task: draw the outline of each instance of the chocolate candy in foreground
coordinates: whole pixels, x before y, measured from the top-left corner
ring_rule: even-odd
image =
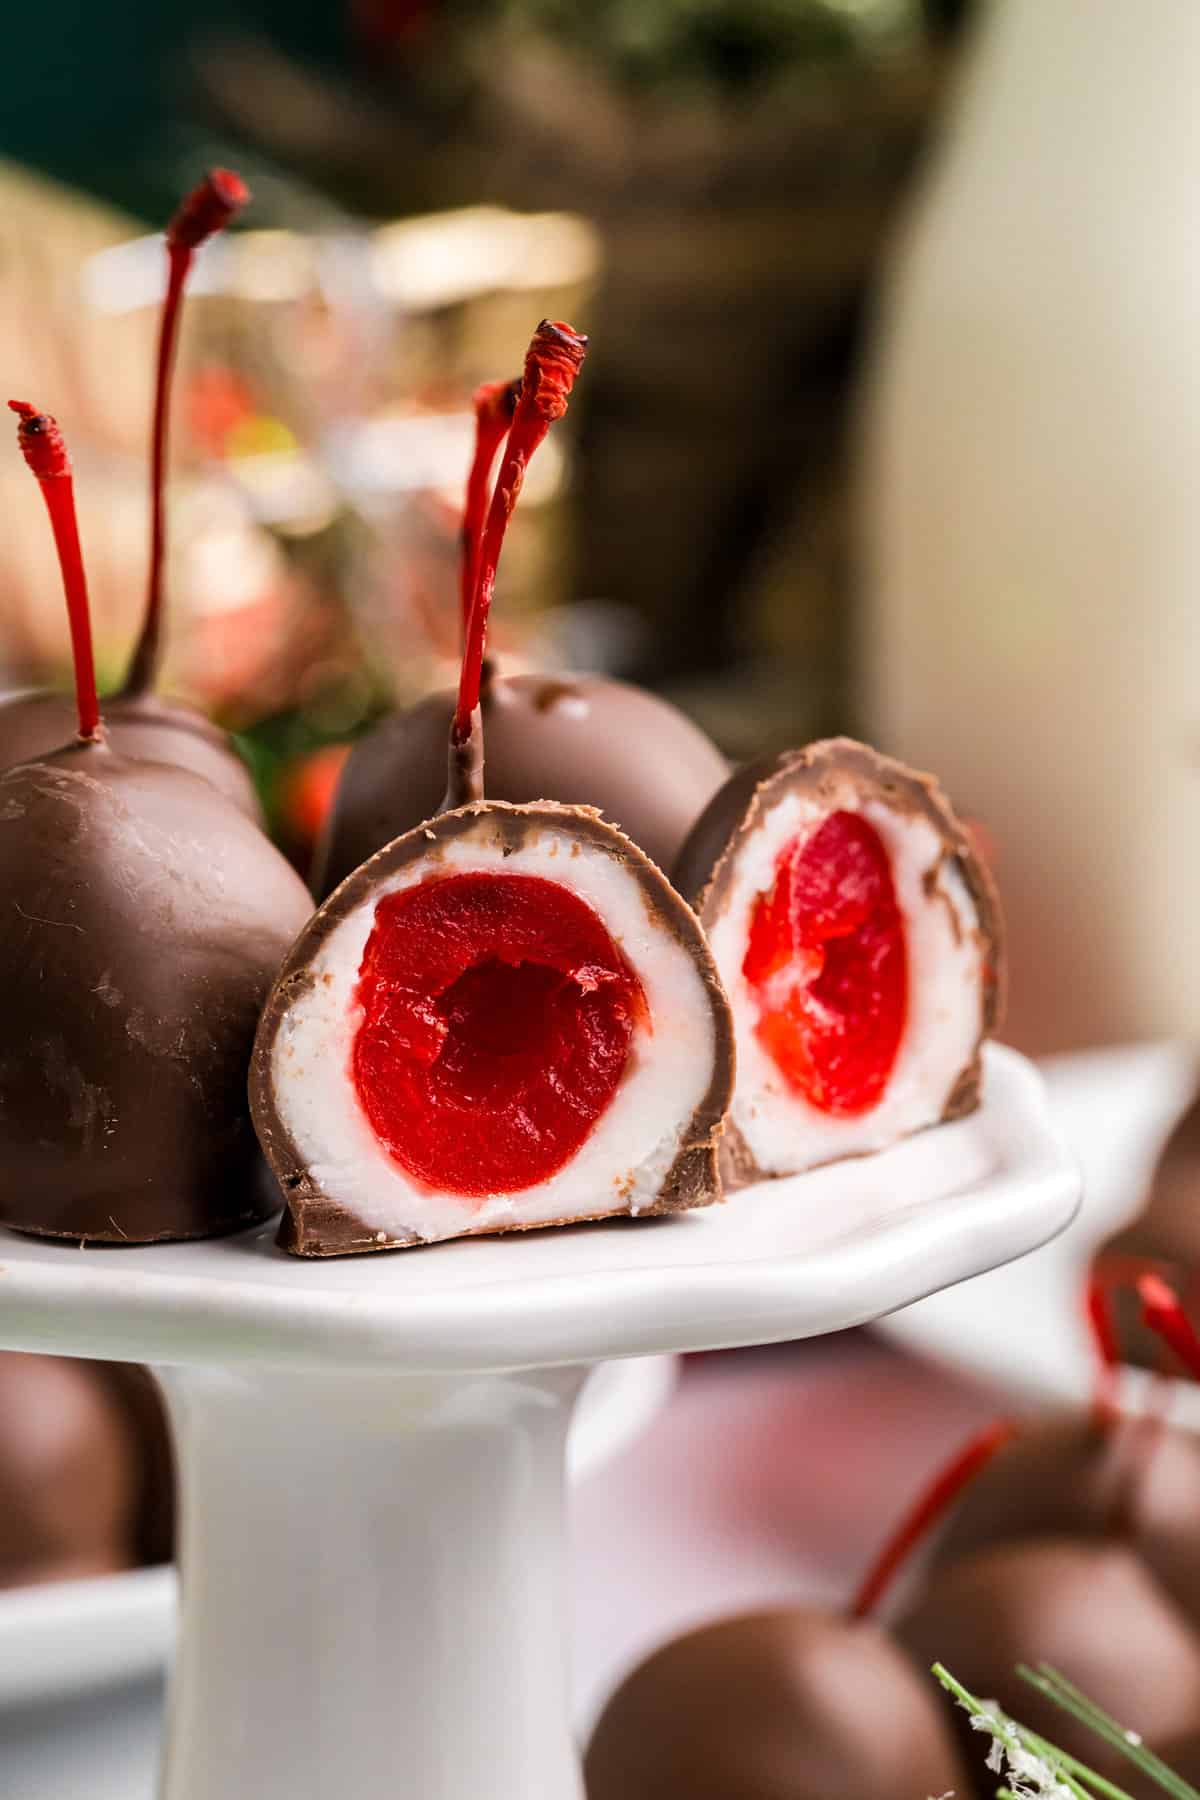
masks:
[[[1017,1664],[1049,1663],[1162,1756],[1194,1730],[1200,1714],[1200,1637],[1130,1546],[1117,1541],[1046,1537],[999,1544],[972,1552],[938,1570],[921,1599],[896,1629],[919,1669],[940,1659],[970,1691],[988,1698],[1140,1799],[1154,1792],[1118,1753],[1033,1691],[1015,1674]],[[971,1753],[969,1726],[955,1717],[965,1750]],[[983,1780],[982,1756],[976,1739],[973,1758]]]
[[[982,1043],[997,1024],[1004,978],[999,910],[992,883],[934,781],[860,744],[838,738],[766,759],[733,775],[699,818],[675,866],[675,884],[701,915],[733,1010],[738,1042],[738,1084],[723,1153],[723,1173],[731,1186],[878,1149],[914,1132],[973,1110],[979,1099]]]
[[[660,1649],[629,1676],[605,1709],[589,1744],[585,1767],[587,1800],[913,1800],[970,1790],[932,1679],[912,1667],[878,1627],[804,1609],[737,1618],[693,1632]]]
[[[0,983],[6,998],[0,1021],[0,1223],[35,1234],[116,1243],[211,1235],[260,1219],[271,1209],[245,1101],[245,1078],[261,1006],[286,949],[312,908],[303,884],[261,831],[205,781],[164,764],[128,762],[99,741],[81,743],[0,776]]]
[[[718,1197],[716,1146],[733,1084],[730,1014],[697,919],[643,853],[592,812],[546,804],[518,807],[485,801],[442,814],[381,851],[338,888],[302,932],[267,1003],[256,1045],[250,1091],[255,1125],[288,1204],[280,1241],[299,1254],[330,1255],[625,1214],[650,1214],[704,1205]]]

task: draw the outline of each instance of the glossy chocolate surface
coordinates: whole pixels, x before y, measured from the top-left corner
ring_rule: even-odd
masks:
[[[245,1098],[245,1078],[261,1005],[280,962],[312,908],[303,884],[259,829],[203,779],[163,764],[130,762],[103,744],[77,745],[0,774],[0,987],[6,999],[0,1022],[0,1223],[36,1234],[118,1242],[210,1235],[263,1217],[270,1209]]]
[[[729,765],[711,741],[679,710],[641,688],[587,674],[558,679],[530,675],[488,677],[483,690],[484,784],[488,797],[519,805],[542,800],[596,808],[667,872],[696,817],[726,777]],[[313,882],[320,898],[388,842],[415,828],[440,809],[447,789],[447,748],[455,696],[447,690],[383,721],[355,747],[344,770]]]
[[[806,1609],[742,1617],[704,1628],[666,1646],[635,1670],[609,1702],[589,1744],[585,1767],[587,1800],[890,1800],[968,1792],[963,1770],[932,1681],[913,1669],[880,1629]]]
[[[204,778],[251,819],[261,822],[261,811],[249,769],[222,731],[198,711],[178,701],[167,701],[152,693],[126,697],[114,696],[101,704],[110,745],[118,754],[134,759],[166,763]],[[11,696],[0,702],[0,769],[51,754],[72,740],[78,727],[74,698],[64,693],[39,691]]]

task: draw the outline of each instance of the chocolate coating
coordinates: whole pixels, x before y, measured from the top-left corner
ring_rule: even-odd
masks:
[[[994,1545],[1051,1537],[1125,1544],[1137,1554],[1171,1600],[1200,1632],[1200,1440],[1191,1432],[1168,1428],[1151,1419],[1123,1419],[1106,1426],[1078,1412],[1059,1415],[1030,1426],[998,1453],[972,1483],[935,1546],[930,1570],[936,1572]]]
[[[270,1210],[245,1101],[244,1083],[259,1011],[279,963],[312,907],[303,884],[258,828],[205,781],[178,768],[126,760],[102,744],[78,744],[0,775],[0,984],[6,1000],[0,1021],[0,1223],[41,1235],[120,1242],[209,1235],[260,1219]]]
[[[1159,1752],[1193,1731],[1200,1714],[1200,1639],[1131,1549],[1116,1543],[1046,1538],[994,1545],[963,1557],[936,1573],[924,1596],[896,1631],[920,1668],[940,1659],[974,1694],[996,1700],[1004,1710],[1137,1795],[1154,1791],[1138,1783],[1133,1767],[1076,1721],[1052,1706],[1015,1674],[1017,1664],[1049,1663]],[[960,1712],[955,1721],[967,1746],[967,1720]],[[974,1760],[982,1775],[982,1755],[975,1739]]]
[[[694,818],[727,776],[728,764],[712,742],[679,710],[641,688],[590,674],[555,680],[533,675],[487,676],[482,696],[482,723],[486,752],[485,780],[488,797],[520,805],[544,799],[595,808],[619,828],[662,869],[669,871]],[[456,696],[447,690],[387,718],[356,745],[344,769],[314,875],[314,890],[321,899],[384,845],[437,813],[447,786],[447,745]]]
[[[1096,1257],[1099,1264],[1109,1256],[1153,1264],[1181,1293],[1195,1321],[1200,1265],[1200,1095],[1196,1096],[1176,1125],[1165,1145],[1153,1173],[1145,1204],[1137,1217],[1104,1244]],[[1160,1339],[1142,1324],[1136,1298],[1127,1292],[1118,1298],[1116,1310],[1123,1356],[1130,1362],[1150,1369],[1166,1366],[1168,1360]],[[1170,1359],[1171,1372],[1179,1373],[1179,1366]]]
[[[586,1752],[586,1800],[867,1800],[908,1800],[969,1791],[932,1679],[913,1670],[878,1627],[801,1609],[740,1618],[704,1628],[665,1646],[629,1676],[605,1709]]]
[[[695,822],[673,866],[673,881],[709,929],[728,904],[738,856],[772,807],[787,793],[798,793],[832,809],[848,782],[859,793],[901,814],[923,818],[933,827],[941,843],[940,860],[953,865],[970,895],[986,955],[981,1028],[974,1050],[945,1103],[943,1121],[972,1112],[979,1103],[982,1043],[997,1029],[1003,1008],[1004,964],[1002,920],[996,889],[934,777],[913,770],[851,739],[837,738],[768,756],[738,769],[714,795]],[[743,1185],[764,1176],[741,1134],[731,1122],[722,1151],[723,1173],[730,1186]]]
[[[176,1481],[174,1456],[163,1398],[148,1370],[138,1365],[117,1363],[94,1363],[89,1366],[123,1412],[133,1436],[137,1454],[137,1504],[132,1542],[134,1563],[142,1567],[173,1560],[176,1531]]]
[[[438,846],[477,829],[481,819],[490,823],[502,845],[515,847],[548,823],[571,832],[581,844],[615,856],[639,884],[648,914],[658,928],[670,932],[694,958],[710,997],[715,1038],[713,1074],[709,1087],[684,1130],[680,1147],[652,1205],[641,1207],[641,1216],[703,1206],[720,1197],[716,1148],[732,1093],[735,1057],[732,1022],[717,971],[698,921],[653,863],[628,839],[592,810],[541,803],[518,807],[489,800],[438,816],[379,851],[349,877],[318,910],[291,949],[265,1007],[254,1048],[249,1087],[251,1110],[262,1147],[287,1202],[278,1242],[297,1255],[324,1256],[402,1247],[407,1240],[382,1240],[321,1186],[283,1122],[274,1094],[273,1054],[276,1038],[295,994],[312,980],[310,967],[330,933],[397,870],[434,852]]]
[[[261,824],[263,815],[249,770],[225,734],[199,711],[179,701],[166,701],[152,693],[110,697],[102,706],[110,744],[117,753],[132,759],[163,762],[204,778],[251,819]],[[78,725],[74,697],[48,690],[15,695],[0,702],[0,769],[49,755],[72,740]]]
[[[110,1573],[133,1566],[138,1560],[137,1543],[142,1482],[135,1429],[120,1400],[89,1365],[58,1357],[0,1353],[0,1589]]]

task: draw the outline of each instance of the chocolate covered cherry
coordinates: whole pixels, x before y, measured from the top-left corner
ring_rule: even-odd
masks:
[[[0,1589],[111,1573],[135,1565],[142,1482],[139,1466],[139,1447],[131,1421],[116,1396],[89,1365],[58,1357],[0,1353]]]
[[[964,1498],[932,1554],[924,1593],[898,1627],[898,1635],[920,1661],[936,1655],[972,1691],[986,1695],[1132,1792],[1140,1793],[1135,1772],[1015,1678],[1014,1664],[1049,1662],[1170,1761],[1194,1728],[1200,1702],[1200,1440],[1152,1415],[1129,1417],[1119,1412],[1103,1311],[1093,1307],[1101,1370],[1094,1406],[1031,1424],[995,1457]],[[1185,1355],[1200,1357],[1170,1291],[1152,1279],[1142,1299],[1154,1328],[1168,1331]]]
[[[546,803],[518,806],[482,799],[483,747],[478,702],[491,573],[527,458],[565,407],[586,343],[566,326],[541,326],[532,343],[484,541],[458,700],[444,749],[445,808],[377,853],[334,891],[293,946],[263,1015],[254,1057],[250,1099],[259,1136],[288,1201],[280,1241],[299,1254],[335,1254],[629,1213],[653,1213],[706,1204],[718,1196],[715,1147],[733,1081],[729,1015],[699,923],[646,855],[594,812]]]
[[[917,1671],[878,1626],[802,1609],[739,1618],[706,1627],[667,1645],[639,1667],[610,1700],[589,1743],[585,1764],[586,1800],[914,1800],[969,1792],[963,1767],[931,1680]]]
[[[803,1607],[733,1619],[692,1632],[661,1649],[631,1674],[609,1702],[594,1732],[586,1758],[587,1800],[841,1800],[909,1800],[970,1792],[936,1688],[870,1618],[895,1575],[964,1488],[974,1482],[1012,1431],[1002,1419],[975,1435],[929,1483],[872,1563],[845,1615]]]
[[[983,1547],[937,1569],[922,1598],[895,1629],[919,1669],[938,1659],[970,1690],[984,1696],[1133,1794],[1149,1794],[1127,1762],[1083,1726],[1034,1693],[1016,1674],[1017,1664],[1049,1663],[1161,1754],[1193,1731],[1200,1714],[1200,1638],[1130,1545],[1111,1540],[1092,1541],[1066,1537],[1035,1537]],[[982,1776],[982,1752],[976,1738],[972,1760]]]
[[[901,1137],[972,1110],[978,1103],[982,1044],[998,1019],[1002,974],[999,911],[992,884],[935,783],[862,745],[840,738],[766,759],[733,775],[698,819],[675,866],[675,884],[701,915],[731,1002],[737,1031],[739,1079],[723,1154],[726,1179],[735,1184],[881,1148]]]
[[[668,871],[692,823],[729,772],[725,759],[708,737],[673,705],[636,686],[594,674],[500,676],[490,666],[482,668],[479,691],[488,756],[487,783],[490,797],[521,805],[542,799],[596,808],[637,844],[660,868]],[[447,689],[385,719],[356,744],[343,771],[317,860],[313,889],[321,898],[385,843],[418,825],[439,807],[445,790],[445,745],[456,707],[456,694]],[[483,580],[489,601],[500,537],[516,495],[512,477],[530,455],[527,414],[509,436],[521,383],[497,383],[480,388],[475,398],[478,442],[467,486],[462,555],[462,609],[465,634],[471,599]],[[509,441],[496,491],[500,506],[488,531],[483,520],[491,464],[507,436]]]
[[[0,987],[6,999],[0,1015],[0,1223],[40,1235],[122,1242],[209,1235],[261,1218],[270,1210],[245,1101],[245,1076],[261,1006],[284,952],[311,908],[303,884],[257,826],[208,782],[182,769],[123,757],[107,744],[99,717],[69,462],[54,420],[20,403],[22,448],[42,487],[63,565],[76,667],[80,730],[74,744],[0,774]]]
[[[168,287],[161,320],[152,436],[151,489],[152,528],[147,600],[140,637],[124,687],[105,701],[105,722],[112,747],[125,757],[169,763],[208,780],[250,817],[262,817],[250,772],[227,735],[196,709],[176,700],[165,700],[154,691],[161,658],[165,548],[165,476],[170,382],[183,289],[197,248],[240,210],[250,196],[238,176],[221,169],[212,171],[183,203],[167,228]],[[76,709],[68,695],[42,690],[18,694],[0,702],[0,769],[53,752],[70,739],[76,728]]]

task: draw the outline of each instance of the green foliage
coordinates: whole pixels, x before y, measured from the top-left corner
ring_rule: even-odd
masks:
[[[851,59],[894,47],[921,34],[923,15],[921,0],[594,0],[583,8],[568,0],[500,0],[500,13],[508,25],[537,32],[571,46],[590,61],[599,62],[626,84],[642,86],[665,80],[705,80],[731,90],[750,88],[790,66]]]

